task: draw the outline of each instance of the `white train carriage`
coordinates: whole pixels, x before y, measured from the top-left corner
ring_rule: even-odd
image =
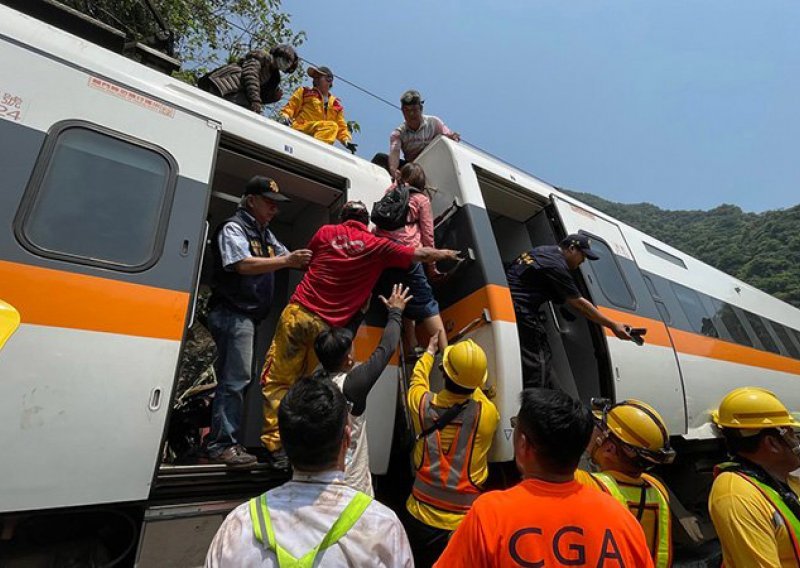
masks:
[[[238,475],[216,465],[162,464],[182,343],[193,320],[198,288],[209,281],[208,235],[234,210],[244,183],[254,174],[271,175],[292,199],[271,227],[289,248],[301,248],[320,225],[334,220],[345,199],[377,200],[391,180],[383,169],[6,7],[0,8],[0,298],[18,310],[22,323],[0,351],[0,414],[5,458],[0,462],[0,520],[6,540],[26,541],[27,530],[53,519],[92,519],[130,532],[140,565],[195,565],[226,511],[275,480],[265,467]],[[490,382],[502,419],[490,457],[499,463],[512,460],[510,425],[522,383],[515,317],[502,265],[532,246],[557,242],[565,233],[586,232],[602,259],[581,266],[581,284],[587,296],[612,317],[648,329],[644,347],[624,342],[558,306],[547,306],[548,328],[561,387],[587,402],[591,397],[640,398],[653,404],[666,418],[672,434],[685,441],[712,439],[708,412],[730,388],[754,383],[774,389],[791,408],[800,408],[800,311],[586,206],[541,181],[483,153],[441,137],[418,158],[436,189],[433,200],[438,246],[463,249],[469,258],[438,294],[450,338],[473,337],[489,354]],[[367,411],[373,473],[387,473],[398,404],[396,360],[371,392]],[[259,331],[257,353],[264,354],[279,315],[301,274],[283,270],[277,278],[276,306]],[[261,420],[259,388],[255,380],[247,401],[245,445],[257,446]],[[357,334],[357,358],[363,360],[377,343],[381,332],[377,308]]]

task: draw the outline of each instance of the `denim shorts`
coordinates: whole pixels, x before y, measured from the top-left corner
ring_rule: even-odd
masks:
[[[404,311],[403,317],[419,322],[428,318],[439,314],[439,305],[433,294],[433,291],[429,283],[422,263],[414,263],[408,271],[404,271],[397,269],[391,269],[384,271],[379,288],[384,296],[388,298],[393,284],[401,283],[408,287],[413,298]]]

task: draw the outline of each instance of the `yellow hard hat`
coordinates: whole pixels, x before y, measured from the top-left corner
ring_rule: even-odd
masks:
[[[784,404],[771,391],[758,387],[741,387],[729,392],[721,401],[718,410],[712,411],[712,420],[717,426],[725,428],[762,430],[766,428],[783,427],[800,427],[800,423],[794,418]]]
[[[474,389],[483,385],[487,377],[487,360],[486,355],[482,348],[470,338],[445,348],[442,361],[443,366],[448,376],[455,384],[468,389]]]
[[[20,322],[20,314],[14,307],[0,299],[0,350],[18,327]]]
[[[664,464],[671,463],[675,457],[675,451],[670,447],[668,430],[661,416],[653,407],[639,400],[629,399],[613,405],[606,399],[598,399],[602,406],[602,412],[595,412],[595,416],[599,419],[601,425],[613,437],[627,446],[643,459],[651,463]]]

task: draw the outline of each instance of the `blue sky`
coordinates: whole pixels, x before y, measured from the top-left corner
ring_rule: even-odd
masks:
[[[557,186],[594,193],[608,199],[625,202],[648,201],[669,209],[706,209],[728,202],[753,212],[800,204],[800,163],[797,140],[800,128],[800,3],[795,1],[741,0],[690,1],[510,0],[499,2],[441,0],[394,2],[355,0],[332,3],[284,0],[283,9],[292,15],[292,27],[309,35],[300,52],[305,59],[331,67],[336,74],[395,102],[407,88],[418,88],[426,100],[425,113],[438,115],[468,141]],[[402,121],[401,113],[339,81],[332,91],[343,98],[348,118],[360,122],[359,154],[367,158],[387,148],[389,132]]]

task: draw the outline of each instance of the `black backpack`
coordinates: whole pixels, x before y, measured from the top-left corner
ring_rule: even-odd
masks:
[[[391,231],[399,229],[407,225],[408,207],[411,194],[413,192],[422,193],[419,189],[406,185],[399,185],[386,193],[380,200],[374,203],[370,217],[371,221],[379,228],[384,230]]]

